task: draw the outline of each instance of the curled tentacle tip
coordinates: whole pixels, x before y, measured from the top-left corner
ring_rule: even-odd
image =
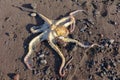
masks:
[[[33,70],[32,66],[30,66],[32,65],[27,62],[26,65],[29,70]]]
[[[64,77],[66,75],[64,74],[60,74],[61,77]]]
[[[82,10],[78,9],[80,10],[76,10],[73,12],[69,14],[72,15],[73,15],[77,13],[78,12],[85,12],[85,10]]]
[[[25,64],[29,70],[33,70],[33,67],[32,69],[31,65],[25,57],[24,62]]]
[[[61,73],[60,71],[60,76],[63,77],[65,76],[65,72]]]
[[[34,69],[30,66],[31,65],[27,63],[26,65],[29,70],[33,70]]]

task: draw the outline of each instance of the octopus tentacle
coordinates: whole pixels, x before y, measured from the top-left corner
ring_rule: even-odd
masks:
[[[58,37],[61,39],[66,42],[70,42],[75,43],[80,46],[84,48],[86,48],[90,47],[90,48],[94,46],[95,46],[95,45],[100,47],[101,46],[95,43],[91,45],[85,45],[82,43],[74,39],[62,37]]]
[[[75,22],[76,24],[75,20],[74,15],[79,12],[83,12],[85,10],[77,10],[70,13],[71,22],[72,20],[73,23],[71,25],[70,30],[71,34],[74,30],[75,28]]]
[[[31,55],[32,54],[36,51],[34,50],[37,44],[40,44],[38,43],[46,39],[47,38],[43,35],[45,35],[47,31],[46,31],[42,33],[38,35],[38,36],[31,40],[30,44],[29,42],[29,46],[28,50],[29,50],[27,54],[24,59],[24,62],[28,68],[28,69],[32,70],[31,63],[30,64],[29,59]]]
[[[57,21],[55,24],[57,26],[66,21],[70,19],[69,15],[68,17],[65,17]]]
[[[72,16],[78,12],[82,12],[86,10],[76,10],[70,13],[71,16],[72,14]]]
[[[73,24],[73,19],[71,22],[67,22],[62,26],[68,27],[68,26]]]
[[[34,26],[30,29],[32,33],[39,33],[47,30],[48,28],[49,30],[49,26],[47,22],[46,21],[43,25],[39,26]]]
[[[15,7],[19,8],[24,11],[36,13],[37,14],[49,24],[51,25],[53,22],[54,21],[50,19],[39,13],[35,10],[26,8],[21,6],[13,5]]]
[[[65,75],[65,71],[63,71],[63,69],[65,65],[65,58],[61,51],[59,50],[58,46],[54,44],[52,40],[55,38],[52,36],[52,33],[49,33],[49,39],[48,37],[49,41],[49,45],[57,52],[60,57],[61,57],[62,61],[59,71],[60,76],[63,77]]]

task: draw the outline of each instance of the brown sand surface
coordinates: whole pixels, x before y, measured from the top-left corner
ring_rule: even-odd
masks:
[[[120,0],[0,0],[0,80],[11,80],[15,74],[19,74],[20,76],[20,80],[120,80]],[[74,32],[69,36],[83,43],[97,43],[104,46],[102,47],[104,48],[100,48],[96,46],[94,48],[90,49],[86,52],[85,53],[86,49],[84,49],[72,43],[67,44],[66,46],[61,46],[64,44],[62,43],[59,44],[60,49],[63,53],[67,61],[69,60],[72,55],[73,59],[68,65],[65,70],[66,70],[66,74],[64,78],[60,77],[58,72],[61,64],[61,59],[55,51],[48,45],[47,41],[41,42],[39,46],[38,47],[37,53],[39,53],[44,54],[44,58],[47,62],[47,64],[43,64],[39,63],[41,59],[37,62],[38,61],[34,61],[35,70],[34,71],[28,70],[23,61],[24,58],[27,53],[28,49],[28,45],[31,39],[35,37],[37,35],[32,35],[29,30],[31,26],[40,25],[44,22],[38,17],[31,17],[29,12],[22,11],[22,10],[16,7],[14,7],[14,5],[19,6],[23,6],[29,8],[31,4],[36,4],[37,6],[36,8],[38,12],[44,15],[50,19],[59,19],[67,15],[71,12],[78,9],[82,9],[86,11],[86,14],[81,12],[82,13],[79,13],[75,16],[76,20],[76,26]],[[39,57],[35,55],[31,56],[37,57]]]

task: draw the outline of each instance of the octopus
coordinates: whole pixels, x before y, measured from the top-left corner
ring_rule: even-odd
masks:
[[[22,10],[30,12],[32,11],[33,12],[32,16],[34,14],[39,16],[45,21],[43,25],[41,26],[34,26],[30,29],[33,34],[38,33],[40,33],[30,41],[28,48],[28,52],[24,58],[24,62],[28,68],[28,69],[33,70],[33,69],[29,61],[31,54],[35,53],[35,51],[36,45],[45,40],[47,40],[49,44],[51,47],[52,48],[53,48],[60,57],[62,62],[61,63],[59,70],[59,75],[62,77],[66,76],[65,75],[64,66],[65,68],[66,60],[63,54],[60,50],[58,45],[55,44],[55,40],[53,39],[57,38],[63,41],[64,42],[69,42],[74,43],[84,48],[90,48],[94,46],[95,45],[99,46],[99,45],[95,43],[91,45],[85,45],[77,40],[73,39],[68,37],[68,35],[74,31],[75,27],[76,20],[75,19],[74,15],[79,12],[84,12],[84,10],[76,10],[70,13],[69,14],[69,15],[58,20],[53,20],[48,18],[42,14],[41,14],[34,10],[30,10],[22,8],[21,8]]]

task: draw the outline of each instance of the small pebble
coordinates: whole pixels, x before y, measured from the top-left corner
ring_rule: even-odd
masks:
[[[105,43],[105,46],[108,47],[110,45],[107,43]]]
[[[110,39],[109,43],[110,42],[112,45],[114,43],[114,39]]]
[[[35,75],[39,74],[39,71],[37,70],[33,70],[33,74]]]
[[[116,6],[117,10],[115,11],[120,12],[120,4],[119,2]]]
[[[112,67],[116,67],[116,63],[113,61],[111,61],[110,66]]]
[[[118,59],[117,62],[120,63],[120,59]]]
[[[30,16],[34,17],[38,14],[35,13],[31,13]]]
[[[49,67],[48,67],[45,72],[46,75],[49,75],[50,73],[51,72]]]
[[[103,71],[102,73],[101,71],[100,76],[103,77],[104,75]]]
[[[89,80],[93,80],[93,75],[89,75]]]
[[[84,27],[79,31],[84,32],[87,28],[87,26]]]
[[[109,45],[109,48],[113,48],[113,46],[111,45]]]
[[[42,58],[46,55],[43,54],[40,54],[39,57]]]
[[[108,64],[107,69],[110,70],[111,68],[110,64],[109,66]]]
[[[92,31],[89,31],[88,34],[91,35],[92,33]]]
[[[100,37],[103,38],[105,36],[102,34],[100,34]]]
[[[103,74],[106,75],[107,74],[106,71],[103,71]]]
[[[49,55],[49,54],[48,50],[45,54],[48,55]]]
[[[42,65],[43,64],[46,65],[47,63],[47,61],[46,60],[42,60],[40,61]]]
[[[114,62],[113,61],[113,66],[116,67],[116,63]]]
[[[114,25],[114,26],[118,25],[118,23],[112,20],[109,20],[108,23]]]
[[[95,16],[100,15],[100,11],[94,11],[94,15],[97,15]]]
[[[73,66],[71,64],[68,68],[70,69],[68,70],[72,70],[73,68]]]

